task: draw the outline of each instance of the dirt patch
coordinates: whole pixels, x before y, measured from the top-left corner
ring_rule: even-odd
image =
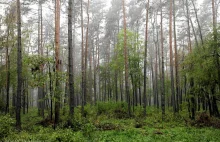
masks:
[[[36,124],[36,125],[40,125],[44,127],[46,127],[50,126],[54,124],[54,121],[49,119],[50,118],[45,118],[45,119],[37,123]]]
[[[195,121],[191,122],[191,125],[197,127],[201,127],[199,128],[204,127],[211,127],[220,129],[220,119],[212,117],[210,117],[207,113],[203,112],[204,113],[201,113],[197,119]]]

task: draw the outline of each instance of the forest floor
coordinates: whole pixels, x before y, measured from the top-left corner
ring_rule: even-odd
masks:
[[[161,112],[154,108],[148,108],[147,111],[148,116],[144,119],[141,115],[142,107],[136,107],[132,118],[128,118],[123,109],[118,106],[111,108],[111,105],[107,106],[101,104],[98,108],[89,105],[85,107],[87,115],[86,118],[82,118],[80,114],[80,108],[75,108],[75,119],[73,119],[70,126],[67,122],[68,118],[67,115],[63,115],[63,111],[61,111],[61,122],[54,130],[53,126],[53,122],[48,119],[43,120],[42,117],[37,116],[37,109],[31,109],[28,114],[22,115],[22,132],[17,132],[14,127],[15,120],[9,116],[0,115],[0,141],[62,141],[91,142],[165,142],[172,142],[176,141],[181,142],[219,142],[220,140],[219,133],[220,135],[220,129],[206,125],[213,119],[208,117],[201,121],[201,113],[197,115],[197,121],[190,121],[187,117],[187,112],[183,111],[179,115],[174,116],[170,109],[166,111],[166,120],[162,122],[161,119]],[[219,118],[214,120],[219,122]]]

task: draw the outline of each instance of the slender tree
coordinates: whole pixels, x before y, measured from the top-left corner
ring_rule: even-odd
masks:
[[[149,9],[149,2],[150,0],[147,1],[146,12],[146,21],[145,36],[145,44],[144,59],[144,93],[143,97],[144,107],[143,105],[144,109],[144,116],[146,116],[146,112],[147,100],[147,51],[148,45],[147,47],[148,43],[148,25]]]
[[[170,0],[170,7],[169,22],[169,38],[170,54],[170,71],[171,75],[170,73],[171,81],[171,91],[172,103],[174,112],[176,112],[175,99],[175,95],[174,84],[174,80],[173,65],[173,53],[172,38],[172,21],[173,23],[172,19],[173,20],[172,16],[173,10],[173,0]]]
[[[130,99],[128,79],[129,76],[128,71],[128,57],[127,42],[127,38],[126,27],[127,29],[126,24],[126,14],[124,13],[126,13],[125,9],[126,11],[125,6],[125,0],[122,0],[123,8],[123,19],[124,23],[123,21],[124,27],[124,54],[125,70],[125,86],[127,99],[128,105],[128,113],[130,117],[131,115],[131,104]]]
[[[191,107],[191,111],[190,108],[189,109],[191,112],[191,119],[194,120],[195,118],[195,113],[196,109],[195,106],[196,108],[195,103],[196,103],[195,96],[193,90],[194,84],[194,80],[192,76],[189,80],[190,88],[191,89],[190,92],[192,95],[190,96],[191,104],[192,105],[188,106]],[[186,4],[187,16],[187,27],[188,25],[187,34],[188,38],[189,52],[190,53],[192,52],[192,48],[191,35],[190,20],[190,16],[189,5],[188,0],[186,0]],[[191,69],[193,65],[191,63],[190,67]]]
[[[87,93],[87,67],[88,59],[87,61],[88,53],[88,42],[89,38],[88,40],[89,36],[88,38],[89,34],[89,0],[88,0],[87,5],[87,23],[86,34],[86,38],[85,53],[85,61],[84,66],[85,64],[84,73],[84,105],[86,105]]]
[[[201,41],[202,45],[204,45],[203,37],[201,27],[198,16],[198,13],[195,5],[194,0],[191,0],[194,10],[196,18],[196,19],[198,26],[199,34]]]
[[[69,67],[69,108],[70,108],[69,110],[70,118],[72,118],[74,114],[74,82],[73,78],[74,80],[73,64],[73,54],[72,37],[72,6],[74,1],[70,0],[69,0],[68,17],[68,46],[69,52],[68,50],[69,55],[69,59],[68,63]]]
[[[82,95],[81,97],[82,105],[81,103],[82,107],[82,110],[81,110],[84,117],[84,111],[85,97],[84,92],[85,94],[84,90],[85,92],[85,87],[84,72],[85,72],[84,65],[84,30],[83,23],[84,25],[83,18],[83,1],[81,1],[81,41],[82,39],[81,48],[81,69],[82,75],[81,73],[82,77],[81,91]]]
[[[7,34],[6,45],[7,43],[6,48],[6,73],[7,71],[6,78],[6,103],[5,114],[9,113],[9,95],[10,81],[10,70],[9,72],[10,67],[9,52],[9,32],[10,34],[9,29],[10,26],[8,24],[7,30]]]
[[[179,69],[178,60],[177,46],[177,42],[176,27],[176,11],[175,0],[173,0],[173,28],[174,38],[174,42],[175,58],[175,76],[176,90],[176,94],[175,99],[176,97],[175,103],[176,109],[175,107],[175,112],[178,112],[179,110],[179,93],[180,95],[179,87],[180,89],[179,85],[180,87],[179,82],[179,72],[178,67]]]
[[[17,80],[17,94],[16,111],[16,128],[19,130],[21,130],[21,117],[20,113],[21,107],[21,97],[22,89],[21,91],[22,87],[22,53],[21,36],[21,15],[20,4],[20,0],[17,0],[17,38],[18,36],[17,41],[17,77],[18,75]]]
[[[60,52],[59,54],[60,46],[60,0],[56,0],[55,5],[55,58],[56,62],[55,60],[56,66],[56,75],[57,75],[56,79],[56,83],[55,98],[55,124],[58,124],[60,117],[60,85],[58,77],[60,69],[60,60],[59,58],[60,54],[59,56]]]
[[[163,9],[162,0],[160,0],[161,8],[161,16],[160,14],[161,18],[161,46],[162,62],[162,69],[161,74],[162,72],[161,77],[161,100],[162,116],[162,120],[166,119],[165,118],[165,81],[164,77],[165,79],[164,66],[164,44],[163,29]]]

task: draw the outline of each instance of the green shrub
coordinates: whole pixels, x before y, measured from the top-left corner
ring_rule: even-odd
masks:
[[[96,110],[97,108],[97,114],[100,115],[107,115],[108,117],[112,117],[120,119],[127,118],[128,116],[128,112],[127,114],[128,107],[127,103],[123,102],[118,103],[112,102],[98,102],[97,106]]]
[[[82,132],[85,137],[89,137],[90,138],[92,134],[96,129],[96,128],[92,123],[88,123],[82,126]]]
[[[6,116],[0,116],[0,139],[8,136],[12,131],[14,129],[13,126],[15,124],[15,120],[8,115],[4,115]]]

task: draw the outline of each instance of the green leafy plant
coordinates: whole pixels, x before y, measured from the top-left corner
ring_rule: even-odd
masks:
[[[7,137],[14,129],[14,127],[13,127],[15,124],[15,120],[8,115],[4,115],[6,116],[0,116],[0,141],[1,139],[2,138]]]

